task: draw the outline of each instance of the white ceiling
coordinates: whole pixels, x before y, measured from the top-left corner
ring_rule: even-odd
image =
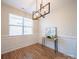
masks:
[[[36,0],[2,0],[2,2],[14,7],[26,12],[33,14],[31,13],[36,10]],[[59,7],[61,6],[66,7],[64,6],[72,4],[76,1],[74,0],[42,0],[44,4],[45,3],[50,2],[51,6],[51,10],[52,10],[57,7],[61,8]],[[40,5],[41,0],[37,0],[38,10]],[[23,8],[25,9],[22,9]]]
[[[2,0],[2,2],[14,7],[24,11],[29,13],[33,13],[31,12],[34,11],[36,8],[36,0]],[[25,9],[22,9],[23,8]]]

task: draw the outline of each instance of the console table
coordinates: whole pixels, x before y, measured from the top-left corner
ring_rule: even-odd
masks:
[[[49,40],[54,41],[54,45],[55,53],[59,52],[58,51],[58,39],[57,38],[51,39],[44,37],[42,39],[42,45],[45,46],[46,40]]]

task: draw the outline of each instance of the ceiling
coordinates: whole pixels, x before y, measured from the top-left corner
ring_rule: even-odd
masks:
[[[2,2],[14,7],[26,12],[33,14],[31,13],[36,10],[36,4],[36,0],[6,0],[2,0]],[[39,10],[40,2],[43,1],[43,3],[45,3],[50,2],[51,4],[51,10],[53,10],[57,8],[57,7],[61,8],[59,7],[62,6],[64,7],[71,4],[74,4],[75,0],[41,0],[37,0],[38,2],[37,1],[38,5],[38,6],[37,10],[38,8]],[[23,8],[24,8],[24,9],[23,10]]]
[[[31,13],[32,13],[32,11],[36,10],[36,0],[2,0],[2,2],[14,7],[26,12]],[[24,9],[23,10],[23,8],[24,8]]]
[[[17,8],[21,10],[32,14],[33,11],[36,11],[36,0],[1,0],[2,3],[5,3],[13,7]],[[41,1],[43,1],[45,3],[51,0],[37,0],[37,5],[38,5],[37,9],[39,9]]]

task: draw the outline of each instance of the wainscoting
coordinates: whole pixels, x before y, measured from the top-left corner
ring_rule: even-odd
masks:
[[[1,54],[2,54],[15,50],[20,48],[29,46],[30,45],[37,43],[37,40],[36,35],[30,35],[26,36],[26,35],[21,36],[23,35],[17,36],[5,36],[7,35],[1,37]]]
[[[71,56],[76,58],[77,56],[77,38],[73,36],[69,36],[63,35],[65,36],[62,35],[60,36],[58,36],[58,51],[63,53],[63,54]],[[54,49],[54,42],[49,40],[47,40],[45,45],[48,47],[50,47],[50,48]],[[40,37],[39,43],[43,44],[42,43],[42,39],[41,41],[42,37]]]
[[[3,54],[17,49],[31,45],[37,43],[42,43],[42,37],[35,38],[37,37],[33,36],[27,36],[29,37],[25,36],[19,36],[17,37],[7,37],[9,38],[6,37],[2,38],[1,43],[2,47],[1,48],[1,53]],[[66,55],[71,56],[76,58],[77,56],[77,47],[76,42],[77,44],[77,38],[76,37],[68,36],[58,36],[58,51]],[[50,48],[54,49],[54,45],[53,41],[51,41],[47,40],[45,45]]]

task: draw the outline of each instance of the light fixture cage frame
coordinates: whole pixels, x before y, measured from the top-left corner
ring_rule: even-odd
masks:
[[[50,13],[50,2],[49,2],[43,6],[42,5],[38,11],[33,11],[32,15],[32,19],[35,20],[37,20],[41,17],[46,17],[44,16]],[[44,11],[45,6],[46,7],[48,7],[47,10],[48,11]],[[42,10],[44,13],[42,15]],[[37,13],[39,15],[37,16],[36,15]],[[34,16],[35,16],[37,17],[35,18]]]

